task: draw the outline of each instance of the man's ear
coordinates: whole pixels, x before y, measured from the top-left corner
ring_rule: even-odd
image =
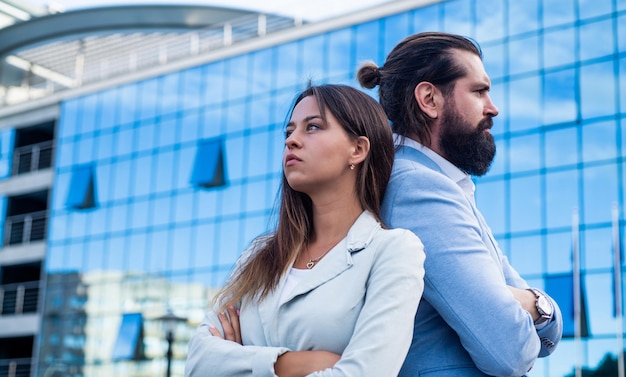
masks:
[[[355,146],[351,155],[350,164],[358,164],[364,161],[368,154],[370,150],[370,142],[368,138],[364,136],[360,136],[355,142]]]
[[[440,101],[441,93],[436,86],[429,82],[423,81],[416,86],[414,90],[414,97],[417,102],[419,107],[426,115],[432,119],[436,119],[441,111],[441,106],[442,102]]]

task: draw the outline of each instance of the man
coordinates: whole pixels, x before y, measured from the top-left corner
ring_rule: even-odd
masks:
[[[420,237],[425,247],[425,290],[415,318],[415,329],[410,351],[400,373],[401,377],[428,376],[446,377],[485,376],[523,376],[530,370],[537,358],[546,356],[553,352],[562,335],[562,318],[557,303],[541,291],[530,287],[511,266],[499,248],[485,220],[474,203],[474,186],[470,175],[480,176],[486,173],[495,155],[495,142],[490,132],[493,117],[498,116],[498,110],[489,97],[490,80],[484,69],[480,47],[463,36],[433,32],[413,35],[398,44],[390,53],[382,68],[367,62],[359,71],[359,80],[364,87],[372,88],[379,84],[379,99],[392,123],[398,146],[392,175],[383,204],[383,219],[389,227],[409,228]]]

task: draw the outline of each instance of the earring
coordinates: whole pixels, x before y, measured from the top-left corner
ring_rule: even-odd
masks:
[[[350,167],[351,170],[354,170],[355,169],[355,165],[353,164],[351,164]]]

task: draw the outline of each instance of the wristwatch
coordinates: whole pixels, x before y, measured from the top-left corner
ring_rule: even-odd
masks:
[[[534,324],[537,325],[541,324],[551,319],[554,311],[551,303],[548,298],[546,294],[540,290],[535,288],[528,288],[527,290],[531,291],[535,295],[536,299],[536,303],[535,303],[537,310],[541,317],[535,321]]]

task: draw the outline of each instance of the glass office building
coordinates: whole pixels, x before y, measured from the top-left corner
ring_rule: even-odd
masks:
[[[562,304],[567,336],[552,356],[537,363],[529,375],[547,377],[573,375],[576,366],[593,369],[616,358],[622,348],[621,317],[614,315],[614,247],[624,227],[626,137],[624,111],[626,104],[626,0],[453,0],[391,2],[357,14],[282,31],[278,37],[252,40],[244,47],[210,55],[201,64],[190,64],[162,74],[122,82],[94,91],[76,91],[60,100],[58,120],[47,127],[43,141],[54,140],[53,179],[50,192],[38,193],[40,206],[28,210],[34,213],[47,208],[45,271],[46,282],[39,335],[35,345],[37,376],[57,371],[74,376],[149,376],[164,373],[166,347],[158,317],[170,310],[188,321],[178,324],[173,349],[172,375],[182,375],[187,342],[211,301],[212,293],[223,284],[237,258],[254,237],[270,229],[280,180],[285,116],[296,93],[311,82],[356,84],[354,75],[361,61],[372,60],[380,64],[396,42],[413,33],[436,30],[469,35],[482,45],[486,69],[492,80],[492,98],[501,111],[492,128],[499,150],[489,174],[477,180],[477,202],[510,262],[531,285],[546,289]],[[1,161],[9,177],[14,154],[3,151],[17,148],[19,127],[3,129]],[[580,340],[575,337],[573,284],[579,275],[582,289]],[[14,222],[16,198],[2,198],[4,220]]]

